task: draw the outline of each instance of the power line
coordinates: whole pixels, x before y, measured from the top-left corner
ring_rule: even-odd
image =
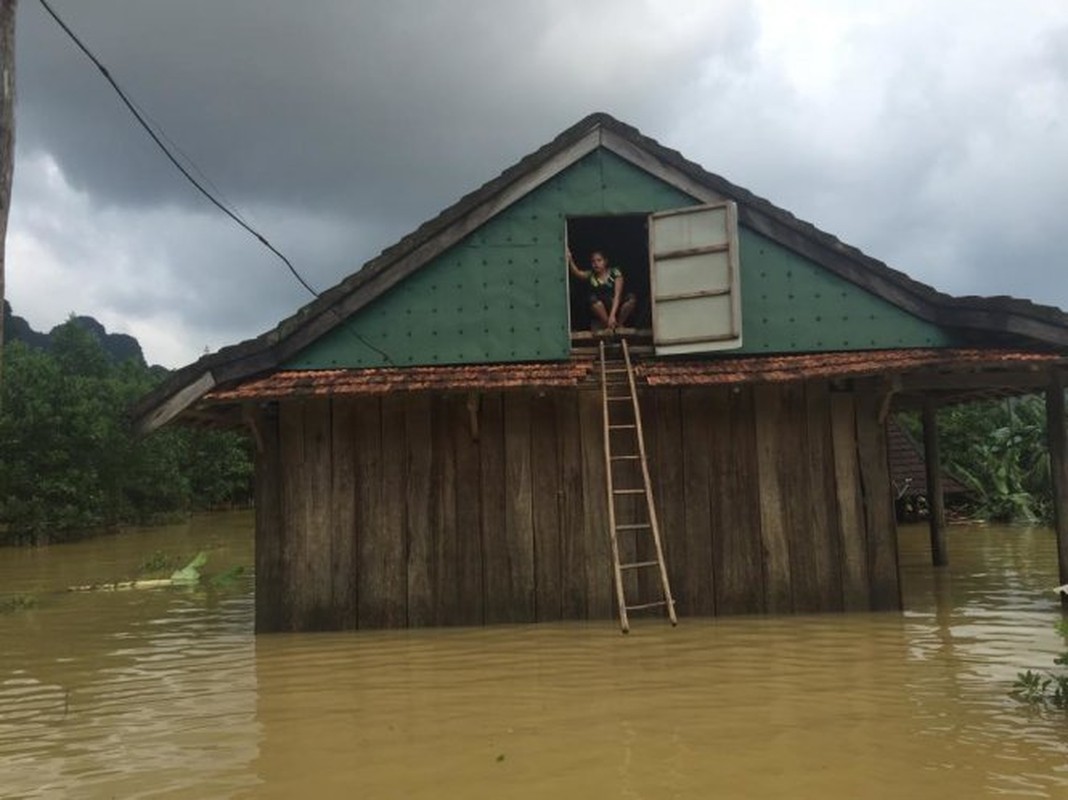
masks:
[[[250,234],[282,261],[298,282],[317,299],[321,296],[303,277],[289,259],[262,235],[222,202],[188,171],[162,140],[137,107],[111,75],[109,71],[59,16],[45,0],[38,0],[46,11],[82,52],[98,69],[136,120],[166,157],[199,192],[234,222]],[[383,357],[387,363],[393,363],[389,355],[346,325],[344,327],[363,344]],[[336,309],[331,309],[341,322],[345,322]]]

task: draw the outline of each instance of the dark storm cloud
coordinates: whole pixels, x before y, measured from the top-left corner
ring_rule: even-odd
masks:
[[[388,2],[209,0],[53,0],[55,6],[145,110],[239,209],[322,290],[421,223],[591,111],[605,110],[705,166],[925,282],[954,293],[1013,294],[1068,307],[1059,210],[1067,207],[1068,9],[1028,2],[1026,11],[983,0],[853,6],[834,2],[574,0],[392,0]],[[18,157],[9,241],[8,290],[17,312],[44,328],[73,312],[93,314],[145,342],[149,358],[175,366],[200,352],[260,333],[310,299],[278,261],[209,206],[155,150],[102,79],[33,0],[23,0],[18,19]]]
[[[254,2],[97,0],[92,3],[58,3],[63,14],[150,115],[235,201],[334,209],[374,220],[419,210],[428,213],[483,179],[590,111],[608,104],[628,113],[662,104],[641,98],[645,91],[677,84],[697,48],[714,48],[723,42],[692,42],[650,64],[647,52],[608,39],[613,3],[598,4],[605,15],[600,31],[592,27],[597,14],[573,15],[565,3],[399,2]],[[181,204],[196,202],[129,120],[108,87],[35,3],[24,3],[19,22],[22,41],[36,45],[19,48],[21,144],[50,152],[77,188],[90,188],[100,199],[129,205],[166,199]],[[596,82],[581,74],[584,66],[605,72]]]

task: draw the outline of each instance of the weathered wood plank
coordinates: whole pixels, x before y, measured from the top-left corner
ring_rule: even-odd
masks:
[[[657,459],[659,446],[658,442],[657,403],[655,394],[649,389],[639,389],[639,401],[643,424],[643,433],[654,506],[658,522],[661,526],[661,539],[665,538],[662,526],[661,500]],[[662,597],[662,590],[658,570],[649,568],[637,569],[636,590],[636,597],[652,600]],[[650,535],[635,537],[635,548],[634,557],[637,561],[644,562],[656,560],[655,546]],[[643,504],[635,509],[635,515],[644,517],[648,514]],[[641,484],[640,466],[636,466],[635,480],[637,484]]]
[[[561,555],[561,470],[558,459],[558,450],[555,400],[550,394],[533,397],[531,409],[531,465],[535,574],[535,614],[538,621],[561,620],[563,615]]]
[[[934,401],[929,395],[923,400],[922,417],[925,466],[929,512],[929,531],[932,562],[933,566],[945,566],[949,563],[946,545],[944,495],[937,423],[937,411]]]
[[[713,496],[714,520],[721,520],[713,540],[717,599],[716,614],[760,613],[764,611],[764,585],[759,490],[754,396],[751,386],[728,391],[728,425],[723,440],[713,442],[713,469],[726,476],[718,482],[723,489]]]
[[[477,425],[479,418],[480,397],[472,394],[450,404],[449,409],[456,477],[455,484],[455,497],[457,540],[456,580],[457,602],[456,625],[481,625],[485,621],[483,587],[482,506],[485,494],[482,484],[479,431],[472,426],[472,417]]]
[[[582,484],[584,488],[587,589],[587,613],[592,620],[610,618],[615,613],[614,584],[607,506],[606,480],[603,446],[603,426],[602,405],[599,392],[580,391],[578,399],[581,441]]]
[[[434,577],[433,595],[436,599],[434,611],[434,625],[454,625],[461,624],[459,585],[459,547],[457,519],[457,492],[455,450],[451,427],[454,419],[452,407],[463,399],[439,396],[433,398],[431,404],[431,491],[432,495],[431,528],[434,545],[431,573]]]
[[[332,589],[331,603],[333,615],[331,629],[349,630],[357,627],[357,525],[356,441],[354,407],[350,400],[340,399],[333,402],[332,417],[332,454],[333,460],[331,490],[333,507],[330,538],[332,545],[331,583]]]
[[[625,529],[619,530],[620,525],[648,523],[645,498],[637,495],[625,495],[615,494],[614,499],[615,520],[617,525],[617,548],[621,564],[632,563],[637,560],[639,545],[651,542],[651,536],[646,532],[637,532]],[[636,461],[613,460],[611,465],[614,490],[630,490],[643,488],[640,464]],[[620,430],[612,433],[612,456],[619,456],[637,454],[639,450],[636,430]],[[638,573],[629,570],[621,572],[622,584],[627,604],[634,605],[660,598],[639,594]],[[635,425],[633,403],[610,401],[611,424]],[[608,394],[621,396],[629,393],[629,387],[608,385]]]
[[[677,609],[687,608],[692,603],[687,571],[688,541],[686,530],[683,461],[682,415],[679,389],[658,387],[651,395],[652,419],[647,420],[646,428],[655,430],[655,447],[650,449],[649,454],[654,463],[651,467],[658,507],[662,545],[668,574]]]
[[[754,579],[758,593],[762,584],[761,564],[758,552],[750,545],[748,553],[745,544],[757,542],[758,525],[748,532],[739,527],[739,505],[746,499],[734,495],[740,483],[736,479],[742,454],[736,451],[734,429],[737,422],[732,415],[730,389],[713,389],[708,392],[707,407],[710,429],[709,466],[710,518],[712,534],[713,589],[715,593],[715,609],[717,614],[745,613],[746,607],[745,596],[751,593]],[[758,594],[755,602],[762,606],[762,596]]]
[[[586,564],[589,554],[587,535],[586,505],[582,449],[583,434],[579,414],[578,392],[560,392],[553,397],[557,435],[558,456],[560,467],[560,509],[561,521],[560,540],[562,612],[564,620],[584,619],[588,618]]]
[[[807,410],[804,385],[800,383],[785,383],[779,389],[781,396],[781,410],[779,434],[777,438],[779,479],[782,490],[782,511],[789,552],[791,593],[794,612],[810,613],[820,611],[820,588],[818,581],[811,517],[813,489],[809,461],[806,454],[809,445],[806,434]]]
[[[396,517],[397,509],[403,514],[403,497],[387,493],[386,468],[386,452],[392,451],[391,464],[392,482],[396,485],[397,461],[404,462],[403,417],[396,423],[396,401],[373,398],[360,398],[355,401],[357,448],[356,470],[358,491],[357,510],[359,522],[357,545],[360,567],[357,578],[358,608],[358,626],[362,628],[398,627],[406,622],[406,598],[403,526],[390,526],[388,519]],[[391,426],[386,430],[384,405],[392,405]]]
[[[407,546],[406,561],[407,623],[409,627],[422,627],[435,623],[437,576],[431,571],[435,564],[436,542],[431,526],[433,491],[431,480],[431,465],[433,445],[430,396],[424,393],[413,393],[402,398],[406,441],[406,528]]]
[[[503,547],[504,567],[499,574],[498,593],[504,602],[505,620],[512,622],[531,622],[535,620],[535,555],[531,444],[531,398],[528,392],[508,392],[503,395],[504,423],[505,484],[505,522],[502,541]],[[487,574],[487,586],[493,586],[493,576]]]
[[[352,400],[354,420],[354,466],[357,492],[356,507],[357,530],[356,539],[356,550],[359,567],[356,574],[357,592],[357,627],[362,628],[379,628],[384,626],[385,615],[383,607],[380,570],[376,565],[380,556],[378,550],[381,537],[381,517],[383,511],[381,401],[376,397],[363,397]]]
[[[679,608],[680,613],[690,615],[711,615],[715,612],[712,559],[712,549],[710,452],[712,447],[709,398],[710,394],[707,389],[687,388],[681,391],[680,403],[683,435],[682,450],[684,497],[684,515],[687,555],[684,581],[687,587],[684,603]]]
[[[329,491],[323,489],[332,485],[332,463],[331,402],[325,398],[310,398],[302,403],[304,412],[305,464],[302,483],[305,500],[304,546],[300,550],[301,616],[300,630],[329,630],[334,627],[332,571],[333,548],[331,539],[333,504]]]
[[[870,609],[870,581],[868,567],[867,527],[860,478],[857,446],[855,397],[851,394],[836,392],[830,396],[832,439],[838,522],[839,548],[841,563],[843,608],[848,611],[861,611]]]
[[[817,595],[816,612],[840,611],[842,607],[842,586],[837,507],[831,427],[830,394],[826,381],[812,381],[805,386],[806,414],[805,437],[806,441],[807,469],[810,479],[809,528],[811,544],[811,560]]]
[[[306,494],[304,480],[304,412],[299,402],[283,402],[279,408],[280,468],[282,486],[280,515],[282,532],[280,565],[281,579],[277,590],[280,594],[282,630],[300,630],[302,622],[301,594],[303,577],[302,564],[305,557]]]
[[[255,454],[255,632],[275,632],[283,629],[282,597],[280,591],[282,572],[282,496],[278,408],[273,406],[265,410],[253,412],[253,419],[261,449]]]
[[[380,517],[381,528],[377,551],[379,556],[376,562],[378,573],[384,627],[401,627],[407,622],[406,499],[407,451],[404,398],[395,395],[382,398],[382,470],[383,504]]]
[[[885,425],[879,417],[883,403],[881,394],[872,388],[862,390],[857,401],[857,436],[860,473],[865,505],[865,517],[868,539],[868,556],[871,606],[872,610],[895,610],[901,608],[898,568],[896,524],[890,483]]]
[[[481,510],[482,516],[483,598],[485,622],[491,624],[512,621],[511,598],[503,591],[509,578],[507,537],[506,487],[503,401],[500,393],[487,393],[482,396],[479,418],[479,443],[482,497]]]
[[[769,614],[788,613],[793,610],[789,544],[784,507],[786,501],[778,463],[782,455],[780,448],[780,435],[787,423],[783,406],[783,394],[777,385],[758,385],[754,390],[757,454],[757,478],[760,489],[760,533],[763,553],[764,571],[765,607]]]

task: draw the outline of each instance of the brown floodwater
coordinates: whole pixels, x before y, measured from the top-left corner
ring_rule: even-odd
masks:
[[[877,798],[1068,797],[1068,715],[1021,706],[1006,695],[1018,670],[1050,666],[1058,650],[1055,552],[1051,531],[1035,528],[959,527],[949,531],[950,569],[930,569],[924,527],[900,531],[906,613],[681,621],[676,630],[659,621],[638,622],[628,638],[605,623],[253,637],[253,591],[248,576],[224,588],[67,593],[66,586],[129,578],[156,551],[185,559],[205,549],[210,573],[252,563],[251,517],[245,513],[200,517],[188,523],[42,549],[0,549],[0,601],[17,593],[37,595],[37,607],[0,614],[0,797],[171,797],[658,798]]]

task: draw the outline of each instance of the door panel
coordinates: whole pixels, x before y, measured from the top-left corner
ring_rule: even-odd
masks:
[[[657,213],[650,216],[650,259],[652,279],[654,344],[658,355],[696,353],[741,347],[741,319],[736,206],[730,201],[711,205],[690,207]]]

